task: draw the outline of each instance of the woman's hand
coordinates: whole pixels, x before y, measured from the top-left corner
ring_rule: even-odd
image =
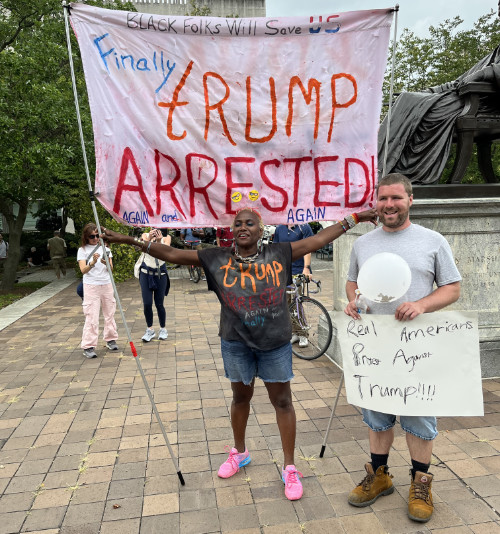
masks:
[[[99,259],[100,255],[101,254],[97,253],[98,252],[94,253],[92,257],[93,261],[88,264],[91,265],[93,267]]]
[[[363,211],[356,214],[359,220],[359,222],[370,222],[376,226],[377,226],[378,222],[378,218],[377,214],[376,209],[372,209]]]

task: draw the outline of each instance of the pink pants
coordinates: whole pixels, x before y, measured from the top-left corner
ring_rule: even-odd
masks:
[[[85,317],[85,322],[82,335],[81,347],[84,349],[97,346],[99,334],[99,315],[101,304],[104,318],[104,326],[103,337],[105,341],[117,340],[118,336],[116,323],[114,319],[114,315],[116,308],[116,303],[113,292],[112,283],[104,285],[94,285],[84,284],[84,293],[83,310]]]

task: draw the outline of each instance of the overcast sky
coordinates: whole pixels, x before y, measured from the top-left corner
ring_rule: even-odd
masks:
[[[400,7],[398,17],[398,36],[404,28],[408,28],[418,35],[423,37],[427,35],[427,30],[429,26],[438,24],[449,18],[459,15],[464,20],[461,29],[469,29],[478,18],[493,9],[496,14],[498,7],[498,0],[401,0],[393,2],[383,0],[266,0],[267,17],[280,16],[297,16],[326,15],[348,11],[392,7],[398,3]]]

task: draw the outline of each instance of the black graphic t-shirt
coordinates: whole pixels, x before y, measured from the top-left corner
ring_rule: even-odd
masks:
[[[290,341],[291,335],[291,324],[288,311],[286,289],[291,282],[291,243],[263,244],[263,250],[256,262],[251,264],[242,263],[233,256],[230,248],[208,248],[197,252],[206,274],[209,289],[215,292],[221,304],[220,328],[219,334],[222,339],[240,341],[257,350],[270,350],[281,346]]]

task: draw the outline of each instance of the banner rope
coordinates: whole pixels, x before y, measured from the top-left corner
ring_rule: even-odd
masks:
[[[394,83],[394,78],[395,60],[397,44],[397,27],[398,23],[399,3],[394,8],[395,14],[394,23],[393,45],[391,71],[390,86],[389,100],[387,118],[387,126],[385,140],[385,144],[383,164],[382,176],[386,176],[386,171],[388,151],[388,147],[390,130],[391,118]]]
[[[103,239],[99,237],[101,248],[102,246],[103,254],[112,285],[115,298],[125,329],[132,354],[136,363],[151,404],[154,413],[169,451],[174,466],[181,484],[185,485],[184,479],[179,467],[176,455],[174,453],[170,443],[164,426],[157,409],[153,396],[146,379],[140,360],[137,356],[137,352],[131,337],[130,330],[128,326],[109,262],[109,259],[105,251],[105,245]],[[73,60],[69,26],[69,17],[71,7],[63,0],[63,8],[65,24],[66,36],[72,85],[78,125],[82,151],[91,204],[93,213],[99,236],[101,236],[102,232],[95,203],[95,195],[92,186],[85,146],[83,130],[82,126]]]

